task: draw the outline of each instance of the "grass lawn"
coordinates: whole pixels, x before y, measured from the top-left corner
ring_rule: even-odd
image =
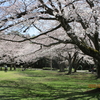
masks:
[[[0,100],[100,100],[100,93],[85,93],[83,92],[88,91],[93,89],[95,88],[89,88],[88,86],[92,84],[100,84],[100,79],[96,80],[93,74],[89,73],[75,73],[71,75],[65,75],[65,73],[58,72],[56,71],[38,70],[30,70],[22,71],[18,70],[16,71],[7,71],[9,72],[0,71]]]

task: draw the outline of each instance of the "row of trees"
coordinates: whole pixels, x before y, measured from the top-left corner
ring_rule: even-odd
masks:
[[[67,74],[71,74],[72,72],[72,68],[74,68],[74,71],[75,73],[78,68],[79,70],[79,65],[82,65],[84,69],[87,64],[84,62],[83,55],[86,60],[88,61],[89,59],[86,59],[86,55],[84,55],[82,53],[79,49],[72,45],[61,45],[61,44],[54,46],[49,47],[51,48],[43,48],[39,50],[38,49],[34,44],[32,44],[28,41],[21,43],[12,42],[8,41],[0,41],[0,66],[1,70],[3,66],[8,65],[6,66],[10,67],[10,70],[16,70],[16,68],[22,68],[22,70],[26,70],[25,69],[30,67],[31,68],[41,68],[46,69],[48,68],[52,70],[53,69],[59,69],[61,73],[62,72],[66,71],[67,68],[68,72]],[[19,40],[21,37],[17,35],[17,36],[13,34],[4,35],[5,37],[5,38],[9,36],[9,39],[14,38],[14,40]],[[44,38],[40,36],[39,39],[40,40],[46,44],[47,43],[47,44],[52,41],[49,41],[47,42],[48,38]],[[35,53],[33,50],[35,50],[34,49],[39,51]],[[89,65],[88,64],[87,69],[90,69]],[[62,35],[61,32],[59,35],[63,36]],[[92,63],[94,62],[91,59]],[[53,40],[52,42],[54,42]],[[54,37],[54,34],[53,35]]]
[[[29,38],[25,38],[22,40],[19,41],[22,42],[26,40],[34,39],[41,35],[46,35],[56,41],[55,43],[52,43],[48,45],[45,45],[40,42],[38,44],[35,40],[35,42],[32,42],[41,46],[41,47],[46,46],[56,45],[60,43],[66,44],[69,43],[76,45],[83,53],[92,57],[93,57],[94,60],[97,66],[97,77],[99,77],[100,79],[100,63],[99,65],[100,57],[100,40],[99,36],[100,30],[100,1],[98,0],[21,0],[23,1],[17,0],[12,0],[14,1],[8,0],[0,2],[0,9],[2,12],[0,15],[0,31],[3,32],[16,26],[19,30],[20,26],[24,32],[28,30],[32,26],[39,30],[41,34],[35,37]],[[63,28],[60,30],[64,30],[66,34],[66,37],[70,37],[64,40],[55,37],[50,35],[50,34],[48,33],[60,28]],[[13,12],[12,10],[13,7]],[[5,39],[8,40],[10,39]]]
[[[82,52],[80,52],[78,48],[76,48],[72,45],[67,45],[59,44],[55,46],[52,46],[48,48],[45,47],[39,50],[39,46],[37,46],[28,41],[22,43],[18,43],[14,42],[6,41],[1,40],[0,43],[0,63],[1,67],[6,64],[7,64],[8,68],[9,66],[11,71],[13,67],[15,71],[16,69],[16,67],[20,67],[22,66],[26,68],[27,67],[35,67],[40,68],[47,67],[51,67],[51,69],[56,68],[61,70],[59,71],[66,71],[64,70],[65,68],[69,69],[68,75],[69,73],[70,75],[72,71],[72,67],[76,70],[79,65],[80,61],[83,61],[82,58],[83,57]],[[15,33],[11,34],[4,35],[5,38],[14,39],[15,41],[23,38],[24,37],[20,37],[17,33],[17,37]],[[39,42],[41,39],[42,43],[44,43],[46,45],[52,41],[48,38],[49,37],[45,38],[41,36],[37,39],[40,40],[36,42]],[[62,36],[62,33],[59,32],[59,36]],[[51,34],[54,36],[54,33]],[[37,51],[36,53],[33,51]],[[55,43],[54,42],[54,41],[51,42]],[[89,68],[90,67],[86,68],[89,69]],[[57,34],[56,35],[57,37]]]

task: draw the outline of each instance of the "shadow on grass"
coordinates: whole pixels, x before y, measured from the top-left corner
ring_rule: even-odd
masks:
[[[16,87],[12,86],[0,86],[1,89],[2,87],[5,91],[1,94],[0,95],[0,100],[22,100],[20,99],[28,100],[26,99],[31,100],[35,100],[35,98],[39,98],[39,100],[59,100],[57,99],[61,100],[59,99],[70,100],[90,100],[94,98],[97,100],[100,100],[100,94],[98,93],[91,93],[77,92],[73,91],[76,89],[74,88],[70,90],[70,88],[68,88],[64,89],[64,87],[62,88],[63,87],[57,88],[53,87],[46,84],[40,83],[37,84],[34,84],[29,86],[30,85],[22,86],[23,87],[17,86],[18,87],[14,86]],[[32,86],[34,85],[34,87]],[[29,99],[30,98],[32,99]]]
[[[73,93],[74,97],[70,97],[66,100],[84,100],[82,99],[87,100],[92,100],[90,99],[95,100],[100,100],[100,89],[96,90],[97,89],[92,89],[94,90],[90,90],[85,92],[79,92]],[[78,94],[78,98],[77,96]]]
[[[32,83],[26,79],[22,80],[15,81],[11,81],[7,80],[0,81],[0,100],[22,100],[20,99],[29,100],[56,100],[60,99],[67,100],[90,100],[94,98],[94,99],[99,100],[100,100],[100,93],[96,93],[82,92],[81,91],[80,92],[81,88],[78,93],[77,91],[78,91],[76,87],[72,87],[71,85],[67,86],[56,86],[58,85],[54,86],[49,84],[43,83]],[[37,98],[39,99],[36,99]]]

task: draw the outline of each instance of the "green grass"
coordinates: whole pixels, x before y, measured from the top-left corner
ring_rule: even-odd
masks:
[[[88,85],[91,84],[99,84],[100,82],[100,80],[96,80],[94,75],[90,73],[75,73],[71,75],[65,75],[65,73],[57,72],[57,71],[39,70],[30,70],[22,71],[18,70],[16,71],[7,71],[9,72],[0,71],[0,100],[100,100],[100,95],[99,93],[87,94],[83,92],[87,91],[92,89],[94,88],[88,88]]]

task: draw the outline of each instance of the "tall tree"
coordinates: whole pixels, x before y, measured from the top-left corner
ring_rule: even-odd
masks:
[[[3,32],[13,27],[17,26],[18,30],[21,26],[21,28],[24,32],[28,30],[32,26],[39,30],[41,34],[40,35],[44,34],[53,39],[57,41],[56,43],[53,43],[49,46],[54,45],[55,45],[59,43],[65,43],[63,44],[71,43],[77,45],[81,51],[88,55],[92,57],[96,60],[97,64],[97,77],[99,77],[100,79],[100,64],[98,63],[100,60],[100,39],[99,35],[100,31],[100,1],[98,0],[21,0],[23,1],[17,0],[5,0],[7,1],[0,2],[0,9],[2,12],[0,15],[0,32]],[[64,40],[62,40],[59,38],[54,37],[47,33],[49,33],[59,28],[62,28],[66,33],[68,38]],[[30,39],[38,38],[37,37],[39,36],[31,38]],[[23,40],[23,41],[27,40],[27,38]],[[40,41],[40,45],[44,45],[41,43]],[[13,7],[13,12],[12,10]],[[19,28],[18,26],[19,24]]]

